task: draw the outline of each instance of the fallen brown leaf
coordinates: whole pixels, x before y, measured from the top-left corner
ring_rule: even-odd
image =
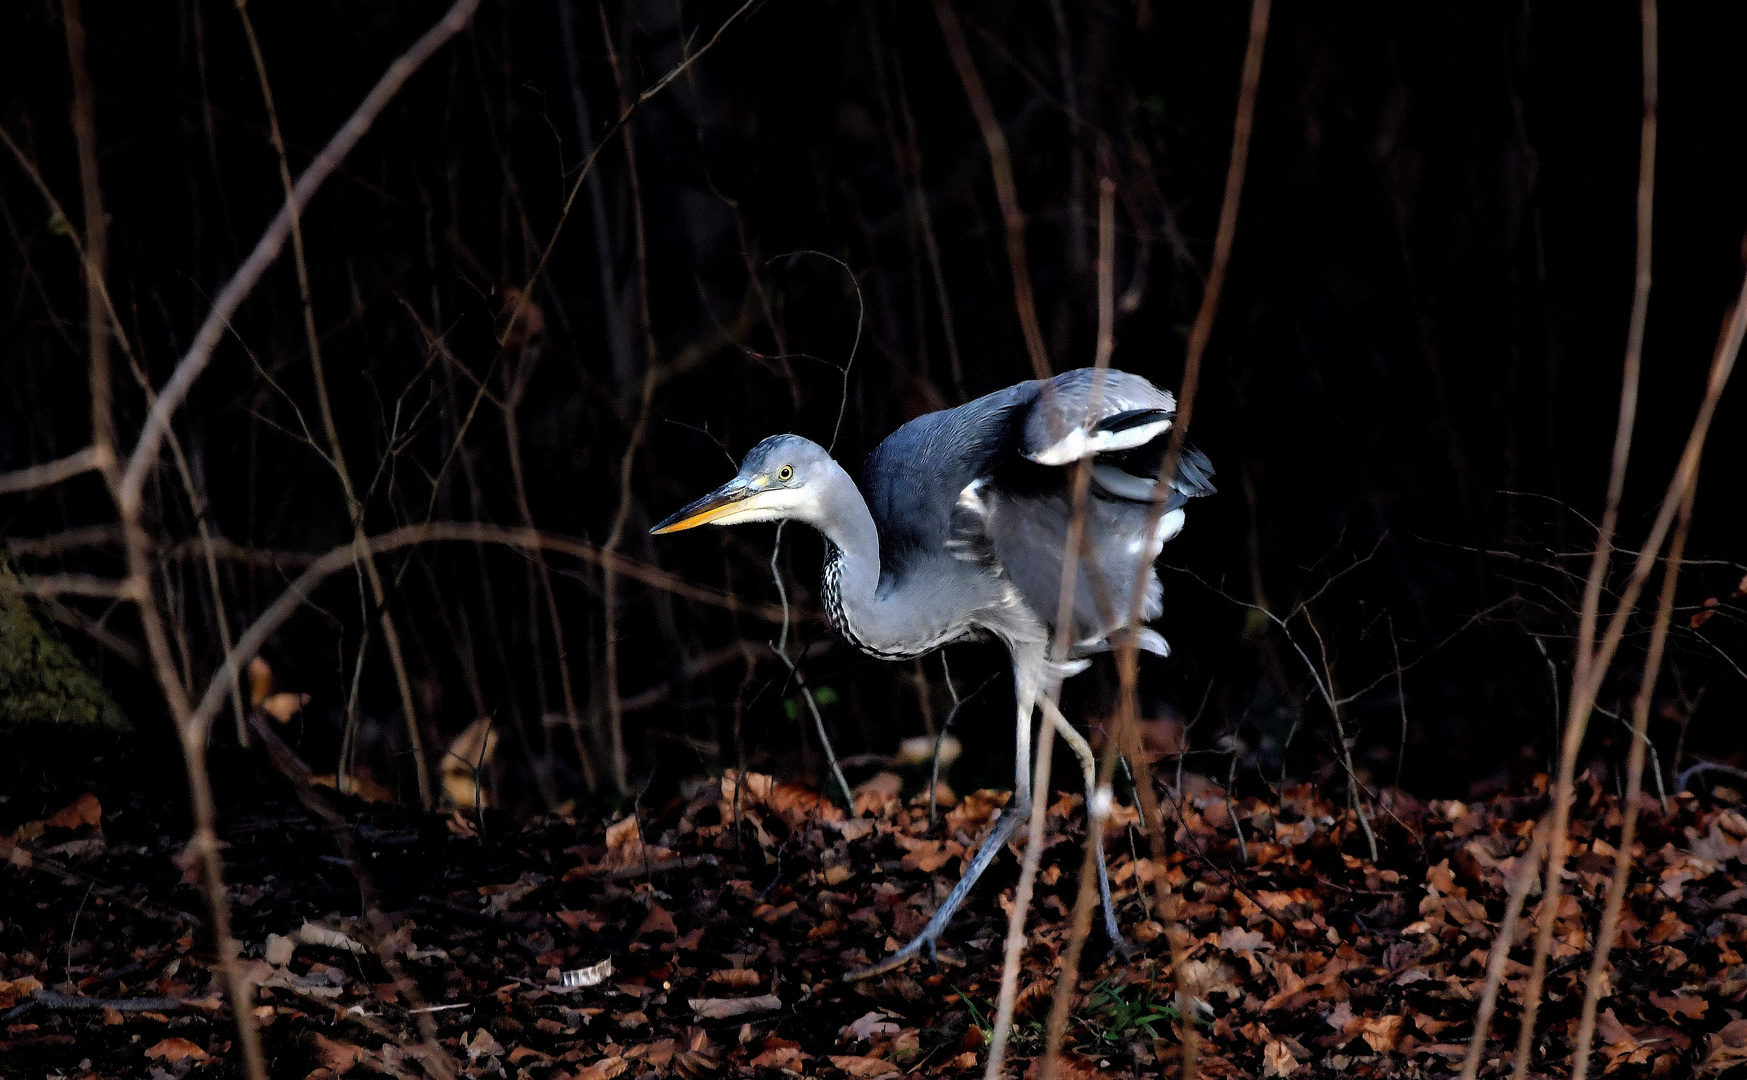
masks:
[[[901,1028],[886,1014],[879,1011],[870,1011],[852,1023],[841,1028],[839,1038],[865,1041],[882,1034],[896,1034]]]
[[[1273,1041],[1266,1044],[1263,1053],[1263,1077],[1288,1077],[1300,1067],[1300,1063],[1296,1060],[1283,1041]]]
[[[337,1075],[344,1075],[363,1061],[368,1053],[363,1047],[347,1042],[330,1038],[318,1032],[310,1032],[307,1038],[307,1044],[311,1053],[323,1066]]]
[[[833,1066],[856,1078],[873,1078],[896,1075],[901,1072],[897,1065],[879,1058],[844,1055],[834,1055],[829,1058]]]
[[[803,1057],[799,1043],[772,1036],[764,1040],[761,1052],[749,1063],[756,1068],[793,1069]]]
[[[1702,1019],[1709,1004],[1704,998],[1692,995],[1679,994],[1673,995],[1664,995],[1653,992],[1646,996],[1650,1003],[1672,1017],[1683,1016],[1693,1019]]]
[[[144,1055],[149,1058],[157,1058],[172,1062],[188,1059],[201,1063],[211,1060],[211,1056],[198,1045],[184,1038],[171,1037],[163,1039],[146,1050]]]
[[[664,933],[670,935],[677,934],[677,927],[670,913],[658,904],[652,903],[647,914],[637,932],[639,936],[655,933]]]
[[[99,800],[90,792],[81,795],[69,805],[43,821],[45,827],[74,830],[84,827],[97,827],[101,825],[101,810]]]
[[[603,1058],[593,1065],[585,1067],[574,1074],[573,1080],[612,1080],[627,1071],[628,1065],[622,1057],[614,1055]]]
[[[708,978],[708,982],[723,984],[736,989],[748,989],[761,985],[763,981],[762,975],[756,969],[742,968],[720,969],[711,972]]]
[[[1699,1074],[1707,1075],[1747,1063],[1747,1019],[1739,1019],[1731,1022],[1718,1031],[1708,1036],[1706,1044],[1706,1055],[1699,1067]]]
[[[687,1003],[697,1016],[707,1019],[724,1019],[752,1013],[774,1011],[782,1008],[782,1000],[773,994],[755,997],[739,998],[691,998]]]
[[[1080,1055],[1071,1053],[1063,1053],[1058,1062],[1058,1067],[1054,1075],[1057,1080],[1094,1080],[1107,1074],[1098,1068],[1095,1063]],[[1039,1057],[1034,1059],[1025,1074],[1026,1080],[1041,1080],[1043,1059]]]
[[[1363,1019],[1360,1029],[1360,1033],[1367,1044],[1376,1052],[1393,1052],[1399,1039],[1403,1017],[1398,1014]]]

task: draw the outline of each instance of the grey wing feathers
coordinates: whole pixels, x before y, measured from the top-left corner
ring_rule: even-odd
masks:
[[[1148,565],[1159,546],[1140,542],[1149,508],[1143,503],[1092,498],[1086,502],[1086,528],[1091,541],[1087,554],[1078,561],[1072,608],[1071,649],[1075,656],[1109,649],[1109,638],[1134,609],[1134,589],[1143,551]],[[989,549],[1026,604],[1044,623],[1054,626],[1058,615],[1064,553],[1071,516],[1071,501],[1065,489],[1044,495],[1018,495],[996,490],[987,495],[988,512],[983,523]],[[1143,623],[1162,614],[1162,588],[1155,574],[1147,572],[1140,612]],[[1150,631],[1142,633],[1143,646],[1164,656],[1166,649],[1163,639]],[[1174,522],[1167,517],[1154,536],[1168,535]]]
[[[1142,377],[1115,370],[1077,369],[1038,385],[1037,397],[1024,422],[1020,451],[1025,458],[1042,465],[1064,465],[1093,454],[1117,452],[1141,447],[1169,430],[1177,409],[1174,395],[1158,388]]]
[[[1138,607],[1143,623],[1162,613],[1162,588],[1150,564],[1184,523],[1183,505],[1191,498],[1213,493],[1213,468],[1205,453],[1184,445],[1161,517],[1148,534],[1152,499],[1176,414],[1175,396],[1128,372],[1079,369],[1041,384],[1019,427],[1018,464],[994,474],[976,493],[988,550],[1034,612],[1053,625],[1058,613],[1063,557],[1072,510],[1066,466],[1091,457],[1093,482],[1086,510],[1087,547],[1079,563],[1073,598],[1073,642],[1076,655],[1107,649],[1134,609],[1136,582],[1145,590]],[[1162,637],[1144,627],[1139,630],[1142,647],[1162,655],[1169,652]]]
[[[1038,397],[1026,417],[1020,451],[1023,457],[1042,465],[1065,465],[1094,456],[1093,482],[1101,495],[1150,503],[1167,445],[1165,438],[1174,423],[1176,408],[1174,395],[1129,372],[1077,369],[1041,385]],[[1212,466],[1206,455],[1191,445],[1183,446],[1166,511],[1180,507],[1190,498],[1215,493]]]
[[[943,572],[933,560],[944,557],[962,568],[977,567],[974,578],[990,597],[988,608],[972,621],[998,633],[1020,604],[1034,626],[1053,627],[1058,613],[1063,554],[1072,515],[1068,464],[1091,457],[1094,475],[1086,518],[1090,555],[1080,561],[1072,606],[1072,647],[1076,656],[1105,649],[1128,621],[1137,582],[1142,586],[1141,621],[1162,613],[1162,589],[1150,566],[1164,544],[1182,528],[1186,499],[1213,493],[1213,468],[1202,452],[1185,445],[1162,517],[1147,534],[1153,492],[1177,409],[1174,395],[1129,372],[1079,369],[1043,382],[1020,383],[950,410],[926,415],[901,426],[869,456],[862,485],[881,537],[882,579]],[[1154,631],[1140,627],[1141,647],[1164,655],[1167,645]]]
[[[1213,494],[1217,491],[1211,480],[1215,470],[1210,461],[1202,451],[1186,443],[1183,448],[1177,467],[1177,474],[1172,486],[1188,498]]]
[[[1031,384],[1018,384],[949,410],[927,414],[905,424],[879,444],[864,465],[861,486],[879,529],[884,572],[899,572],[910,559],[936,554],[961,531],[956,520],[964,515],[958,503],[967,486],[989,475],[1011,451],[1016,411],[1028,403]]]

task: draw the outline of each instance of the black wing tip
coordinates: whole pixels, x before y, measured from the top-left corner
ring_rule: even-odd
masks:
[[[1194,445],[1185,443],[1178,463],[1175,487],[1188,496],[1203,496],[1218,493],[1212,479],[1216,471],[1207,455]]]
[[[1095,426],[1095,430],[1102,433],[1117,433],[1138,427],[1145,426],[1172,419],[1175,414],[1175,410],[1149,407],[1123,411],[1111,414],[1100,419]]]

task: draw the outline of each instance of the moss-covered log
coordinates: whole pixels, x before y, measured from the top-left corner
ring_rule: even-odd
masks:
[[[15,732],[26,727],[51,724],[101,728],[119,732],[131,731],[131,725],[99,681],[83,666],[57,634],[39,620],[27,599],[17,590],[19,580],[4,552],[0,549],[0,732]]]

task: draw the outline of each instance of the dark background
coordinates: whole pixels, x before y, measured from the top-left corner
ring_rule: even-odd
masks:
[[[1191,436],[1214,460],[1220,486],[1167,551],[1165,633],[1177,655],[1143,667],[1148,716],[1193,718],[1191,768],[1258,781],[1331,775],[1332,726],[1290,641],[1233,599],[1287,611],[1317,597],[1289,626],[1313,657],[1318,632],[1352,708],[1368,779],[1434,796],[1462,795],[1546,766],[1595,519],[1600,513],[1631,299],[1641,86],[1637,4],[1328,4],[1280,2],[1273,12],[1232,267],[1208,353]],[[600,544],[610,535],[651,361],[659,373],[630,473],[625,555],[770,603],[771,526],[649,539],[647,525],[730,475],[731,458],[778,430],[829,440],[854,347],[839,457],[855,462],[901,421],[1029,377],[987,154],[929,4],[768,0],[606,142],[531,294],[544,332],[500,345],[507,291],[527,283],[587,151],[632,96],[709,40],[733,3],[490,3],[403,90],[304,216],[317,327],[345,451],[373,532],[426,518],[522,523],[507,440],[515,438],[534,524]],[[1012,149],[1043,336],[1057,371],[1092,361],[1098,178],[1118,183],[1116,365],[1175,388],[1211,254],[1248,22],[1248,5],[1029,1],[957,8]],[[553,741],[562,786],[576,786],[574,752],[540,717],[562,710],[558,665],[567,664],[585,730],[607,724],[606,639],[614,635],[632,788],[660,787],[745,760],[764,771],[820,776],[814,737],[774,656],[732,648],[774,640],[777,627],[623,580],[609,620],[596,567],[548,556],[565,642],[561,656],[531,561],[514,551],[447,543],[381,559],[430,746],[489,713],[525,762]],[[283,197],[259,84],[232,4],[88,4],[102,186],[111,218],[109,279],[146,377],[158,386]],[[1690,424],[1723,313],[1738,289],[1747,216],[1734,8],[1664,5],[1653,299],[1621,544],[1642,539]],[[352,533],[338,481],[301,426],[321,437],[290,249],[253,293],[177,421],[202,504],[190,504],[167,458],[148,494],[163,549],[194,536],[196,512],[236,545],[277,552],[325,552]],[[83,280],[37,189],[11,158],[0,162],[0,470],[70,454],[88,440]],[[1709,443],[1677,626],[1652,728],[1664,769],[1741,752],[1742,642],[1730,596],[1743,569],[1739,391],[1728,392]],[[295,174],[444,5],[255,2],[251,5]],[[28,0],[0,14],[2,122],[82,229],[60,5]],[[805,661],[841,755],[885,754],[950,708],[940,663],[883,665],[828,643]],[[296,734],[318,771],[329,771],[370,609],[352,576],[336,576],[269,647],[283,686],[315,696]],[[29,571],[120,572],[114,535],[55,552],[31,539],[115,520],[99,478],[91,474],[49,490],[0,498],[0,532]],[[158,583],[197,691],[223,656],[202,563],[167,557]],[[1005,783],[1011,699],[999,680],[959,714],[970,749],[955,784]],[[171,742],[152,678],[72,624],[62,631],[94,664],[153,745]],[[357,712],[381,731],[391,781],[408,788],[395,683],[378,633],[366,644]],[[819,541],[795,528],[782,549],[798,644],[831,640],[815,613]],[[276,597],[289,570],[227,560],[221,597],[236,632]],[[46,613],[138,643],[137,621],[126,608],[68,598]],[[953,684],[966,693],[1006,663],[992,644],[951,648]],[[1601,704],[1618,710],[1636,686],[1645,627],[1636,622]],[[1094,723],[1109,711],[1109,671],[1071,686],[1071,714]],[[118,353],[118,427],[131,446],[145,400]],[[1589,755],[1609,768],[1624,755],[1617,723],[1598,716]],[[1721,616],[1694,632],[1686,619],[1705,597],[1722,597]],[[481,379],[490,390],[449,459]]]

